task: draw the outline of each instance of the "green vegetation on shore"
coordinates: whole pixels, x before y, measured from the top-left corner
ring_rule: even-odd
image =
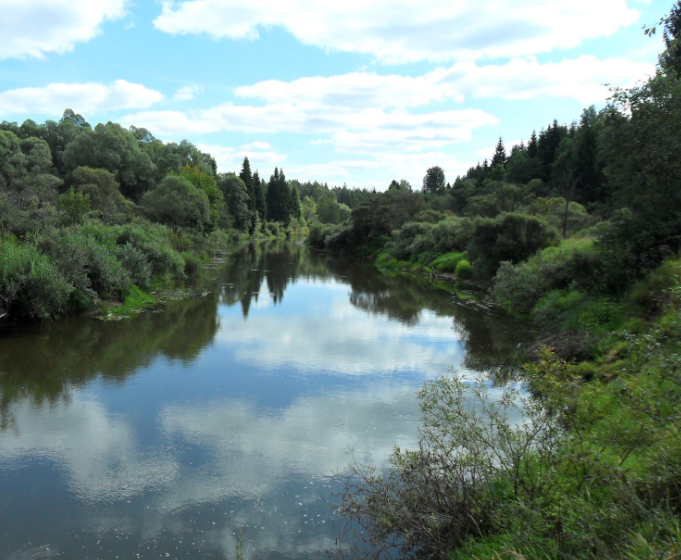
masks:
[[[507,154],[501,138],[493,157],[448,185],[440,168],[428,169],[421,194],[392,190],[358,205],[344,225],[316,227],[310,232],[311,245],[329,251],[351,251],[374,259],[381,268],[410,272],[446,273],[486,288],[500,308],[537,324],[541,339],[528,351],[532,360],[513,375],[517,384],[495,389],[503,395],[488,401],[489,381],[445,378],[426,384],[420,394],[423,418],[422,437],[416,450],[395,449],[387,472],[354,461],[338,506],[349,521],[338,552],[340,557],[383,558],[518,559],[607,558],[630,559],[677,559],[681,551],[681,193],[681,4],[677,2],[663,24],[667,46],[656,74],[631,90],[614,90],[609,104],[603,110],[585,109],[579,122],[566,126],[555,122]]]
[[[112,122],[91,127],[82,116],[67,108],[60,121],[0,123],[0,322],[49,320],[98,309],[120,314],[150,304],[153,299],[148,293],[151,287],[167,286],[173,280],[197,274],[200,264],[242,238],[274,238],[307,233],[308,219],[315,219],[313,204],[301,205],[298,182],[286,181],[283,171],[275,169],[269,182],[262,181],[245,157],[240,173],[217,174],[215,159],[188,142],[163,143],[145,129],[126,129]]]

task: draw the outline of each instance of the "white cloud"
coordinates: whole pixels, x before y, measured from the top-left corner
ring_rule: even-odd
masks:
[[[261,27],[282,26],[303,43],[327,49],[369,54],[384,62],[395,63],[413,62],[421,60],[440,61],[497,57],[509,58],[574,47],[589,38],[612,35],[618,28],[637,22],[639,12],[628,7],[626,0],[573,0],[569,2],[547,2],[543,0],[499,0],[493,3],[468,0],[453,2],[449,0],[377,0],[370,2],[355,0],[311,4],[303,0],[253,0],[247,4],[237,0],[189,0],[181,2],[165,0],[161,15],[153,22],[157,29],[172,34],[206,34],[215,38],[256,39]]]
[[[89,41],[101,33],[101,27],[104,22],[123,18],[129,0],[109,0],[102,2],[94,2],[90,0],[11,0],[0,3],[2,12],[0,19],[0,59],[36,57],[44,58],[46,53],[63,53],[73,50],[77,43]]]
[[[326,77],[307,77],[288,82],[277,80],[262,81],[250,86],[243,86],[236,89],[236,95],[243,98],[254,98],[261,99],[269,103],[321,103],[332,106],[353,107],[377,107],[381,108],[394,107],[400,108],[421,106],[451,98],[459,102],[463,101],[463,96],[453,88],[435,87],[434,80],[430,78],[430,74],[419,77],[412,77],[396,75],[380,75],[372,73],[357,72],[348,74]]]
[[[194,99],[198,95],[204,92],[204,88],[200,86],[185,86],[178,89],[173,98],[177,101],[188,101]]]
[[[544,95],[556,98],[573,98],[586,105],[602,101],[609,96],[604,84],[608,84],[627,87],[655,72],[655,65],[616,58],[602,60],[590,55],[585,55],[575,59],[564,60],[560,62],[540,64],[535,58],[515,59],[503,65],[492,65],[478,66],[470,62],[460,62],[447,69],[442,69],[429,73],[427,77],[435,87],[442,88],[447,92],[451,87],[465,96],[477,99],[486,98],[499,98],[511,100],[524,100],[536,98]]]
[[[363,110],[315,104],[274,104],[265,106],[237,105],[227,103],[211,109],[185,113],[173,111],[152,111],[126,115],[122,120],[125,125],[143,126],[161,136],[180,137],[184,135],[211,133],[226,131],[263,134],[280,133],[315,134],[330,134],[332,142],[339,151],[365,153],[379,146],[383,149],[411,152],[420,151],[471,138],[472,130],[485,125],[496,124],[499,120],[482,110],[471,109],[415,115],[401,111],[389,112],[371,108]]]
[[[617,58],[600,60],[593,56],[585,55],[578,58],[542,64],[534,58],[515,59],[501,65],[478,65],[472,62],[459,62],[447,68],[441,68],[418,77],[369,73],[355,73],[326,77],[309,77],[291,81],[269,80],[237,88],[235,92],[238,97],[257,99],[273,104],[321,104],[325,106],[361,108],[396,108],[421,107],[435,102],[450,101],[462,102],[469,98],[531,99],[544,95],[561,98],[574,98],[585,104],[601,101],[608,95],[603,83],[627,87],[655,70],[654,65]]]
[[[287,155],[278,152],[265,142],[252,142],[254,143],[237,148],[213,144],[197,144],[197,148],[203,152],[211,154],[215,159],[218,165],[219,172],[225,172],[238,171],[242,164],[244,157],[248,157],[252,170],[265,170],[268,172],[276,166],[280,166],[287,159]]]
[[[65,470],[70,481],[69,485],[78,496],[85,500],[118,500],[139,495],[146,491],[165,487],[177,476],[178,468],[175,459],[167,453],[144,454],[136,440],[136,434],[128,423],[115,415],[110,414],[100,402],[84,398],[76,392],[71,403],[52,407],[34,407],[28,399],[13,406],[12,413],[20,429],[20,435],[0,432],[1,449],[0,462],[6,464],[28,456],[40,456],[53,459]]]
[[[60,115],[66,107],[81,113],[93,113],[124,109],[146,108],[160,101],[164,97],[160,92],[123,80],[117,80],[108,85],[97,83],[56,83],[41,87],[32,87],[9,90],[0,93],[0,113],[7,115],[39,114]]]

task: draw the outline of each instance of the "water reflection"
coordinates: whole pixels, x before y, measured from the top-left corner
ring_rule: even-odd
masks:
[[[240,251],[204,281],[202,294],[166,304],[161,313],[149,312],[116,324],[82,319],[5,334],[0,341],[0,556],[12,558],[234,558],[238,533],[242,533],[247,557],[316,557],[334,540],[333,513],[322,500],[332,489],[326,475],[347,465],[349,447],[383,465],[394,446],[412,447],[417,439],[418,404],[413,395],[424,379],[447,372],[450,366],[486,370],[508,361],[523,336],[500,318],[458,305],[450,291],[400,278],[381,276],[369,266],[317,257],[295,243],[254,244]]]

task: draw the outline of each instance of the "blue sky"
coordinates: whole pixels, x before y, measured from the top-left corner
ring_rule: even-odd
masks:
[[[555,119],[568,124],[588,105],[602,106],[609,93],[604,84],[630,86],[653,72],[661,46],[661,37],[648,39],[640,27],[656,22],[671,9],[672,0],[352,0],[313,3],[307,0],[188,0],[172,2],[147,0],[0,0],[0,120],[12,121],[58,119],[66,106],[82,114],[92,125],[110,120],[147,129],[164,141],[187,139],[215,156],[221,171],[238,170],[245,154],[265,178],[279,165],[289,178],[386,189],[391,179],[406,179],[419,188],[427,167],[441,165],[449,181],[491,153],[500,134],[509,147]]]

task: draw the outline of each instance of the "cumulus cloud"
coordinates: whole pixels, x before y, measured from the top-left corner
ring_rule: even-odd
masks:
[[[401,111],[390,112],[378,109],[354,110],[350,108],[316,104],[291,104],[277,103],[264,106],[226,104],[211,109],[194,111],[187,113],[176,111],[155,111],[141,112],[125,116],[122,120],[124,124],[145,127],[162,136],[179,137],[186,135],[212,133],[226,131],[261,134],[282,133],[313,134],[330,134],[332,142],[340,151],[366,152],[379,144],[392,150],[417,151],[471,138],[473,129],[499,122],[495,117],[483,111],[474,109],[447,111],[417,115]]]
[[[124,80],[117,80],[111,84],[107,85],[99,83],[56,83],[41,87],[22,88],[0,92],[0,113],[7,115],[42,114],[51,115],[60,115],[65,108],[72,108],[78,112],[87,113],[107,112],[112,110],[146,108],[160,101],[163,97],[162,93],[139,84],[131,83]]]
[[[254,0],[246,4],[238,0],[189,0],[181,2],[165,0],[161,15],[153,22],[157,29],[172,34],[205,34],[214,38],[257,39],[261,27],[281,26],[303,43],[327,49],[368,54],[383,62],[401,63],[425,60],[440,61],[497,57],[510,58],[574,47],[586,39],[611,35],[619,28],[636,22],[640,12],[628,7],[626,0],[574,0],[570,2],[546,2],[542,0],[500,0],[492,4],[473,0],[454,2],[447,0],[392,0],[329,2],[313,5],[303,0]]]
[[[89,0],[22,0],[2,3],[2,15],[0,19],[0,59],[36,57],[44,58],[46,53],[63,53],[73,50],[77,43],[89,41],[101,33],[102,24],[107,20],[112,21],[124,17],[129,0],[108,0],[104,2],[93,2]]]
[[[228,172],[237,170],[241,167],[244,157],[248,157],[252,169],[256,170],[258,169],[269,170],[275,166],[279,166],[287,159],[287,155],[280,153],[265,142],[255,142],[236,148],[214,144],[197,144],[198,149],[205,153],[209,153],[215,158],[220,172]]]
[[[325,106],[363,108],[397,108],[420,107],[436,102],[447,101],[463,102],[468,98],[532,99],[542,95],[563,98],[573,98],[585,104],[603,100],[608,95],[603,83],[626,87],[645,76],[654,72],[654,65],[617,58],[601,60],[589,54],[573,59],[569,59],[554,63],[540,63],[533,57],[512,60],[504,64],[479,65],[472,62],[460,62],[446,68],[441,68],[417,77],[357,72],[327,77],[306,77],[289,82],[269,80],[237,88],[234,93],[241,98],[259,99],[268,103],[291,104],[321,104]]]
[[[627,87],[655,72],[654,64],[635,62],[621,58],[601,60],[588,54],[574,59],[569,59],[554,63],[539,63],[535,58],[515,59],[503,65],[489,65],[479,66],[469,62],[460,62],[447,69],[440,69],[428,74],[427,78],[438,88],[448,92],[451,88],[465,96],[477,99],[486,98],[499,98],[513,100],[526,100],[545,95],[557,98],[573,98],[586,105],[602,101],[609,95],[603,84],[608,84]]]
[[[172,456],[164,453],[146,455],[138,444],[134,430],[127,422],[109,413],[100,402],[86,399],[76,395],[72,403],[53,407],[36,408],[27,400],[12,406],[12,414],[20,431],[20,435],[0,433],[1,448],[0,464],[6,465],[28,456],[38,456],[53,459],[65,470],[74,491],[81,499],[99,501],[115,500],[131,498],[149,490],[162,488],[168,485],[177,475],[177,465]]]
[[[188,101],[194,99],[198,95],[204,92],[204,88],[200,86],[185,86],[178,89],[173,98],[177,101]]]

